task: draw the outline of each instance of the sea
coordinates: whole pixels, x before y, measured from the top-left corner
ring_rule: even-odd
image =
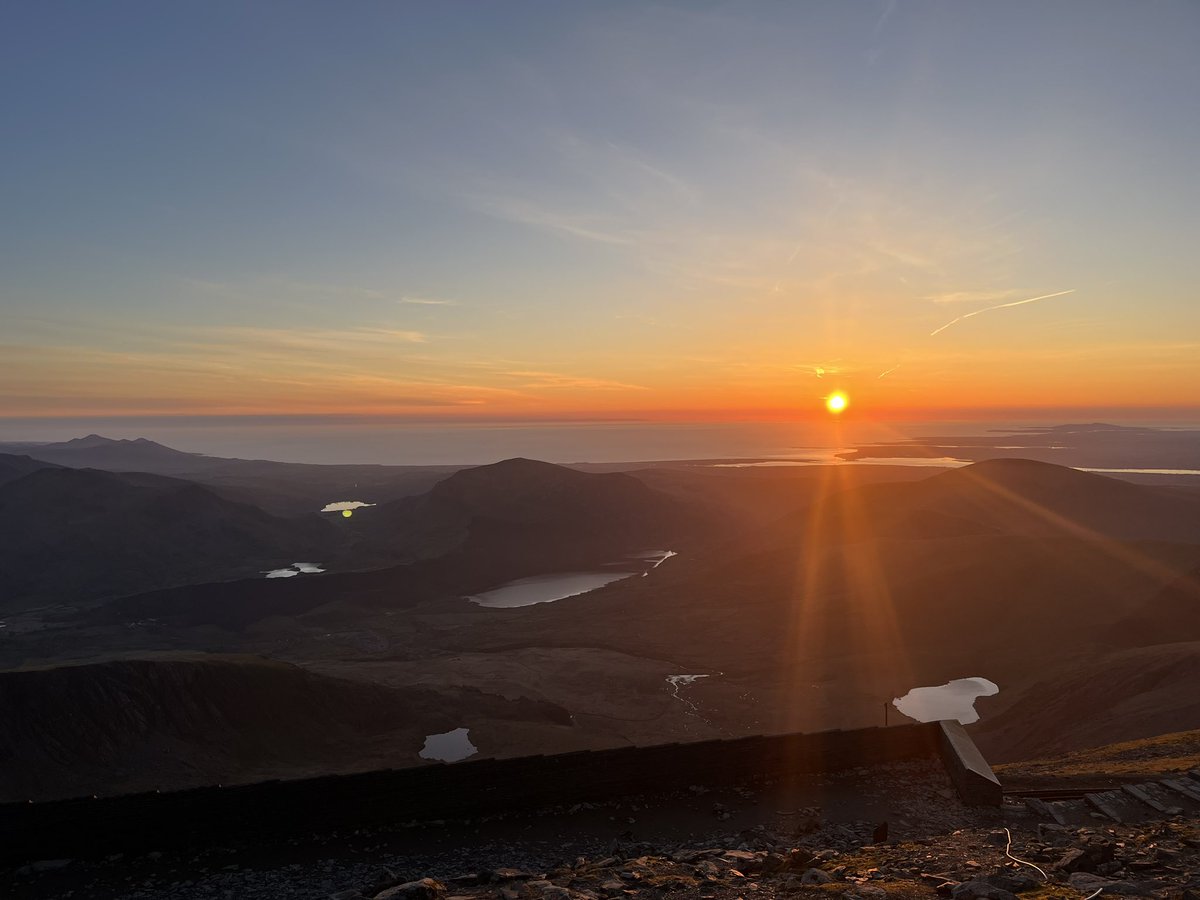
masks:
[[[0,442],[33,441],[62,441],[92,433],[115,439],[145,437],[179,450],[215,456],[327,464],[440,465],[480,465],[518,456],[558,463],[611,463],[668,460],[829,460],[834,452],[872,443],[894,442],[927,435],[978,435],[989,431],[1041,427],[1054,423],[1039,421],[985,422],[970,420],[911,422],[871,422],[850,417],[825,421],[695,422],[638,420],[540,421],[422,421],[340,416],[210,417],[179,417],[0,419]]]

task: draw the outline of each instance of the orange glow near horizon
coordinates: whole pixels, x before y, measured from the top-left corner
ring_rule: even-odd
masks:
[[[696,317],[695,329],[679,336],[623,332],[619,354],[600,342],[557,347],[558,356],[545,359],[513,337],[502,348],[520,363],[497,357],[497,347],[474,348],[467,339],[417,342],[374,332],[220,328],[185,339],[172,331],[140,337],[147,347],[121,353],[86,346],[88,335],[64,335],[62,346],[16,348],[0,363],[0,418],[56,418],[98,416],[387,416],[418,419],[559,421],[624,418],[670,421],[815,421],[839,412],[826,402],[840,394],[857,421],[910,421],[1057,418],[1067,409],[1094,420],[1110,416],[1196,421],[1200,392],[1200,355],[1187,340],[1165,347],[1134,341],[1075,349],[967,341],[973,333],[960,325],[933,339],[935,346],[909,347],[898,363],[898,350],[871,333],[818,341],[804,354],[771,335],[731,347],[716,346],[715,325]],[[861,321],[848,313],[828,326],[839,331]]]

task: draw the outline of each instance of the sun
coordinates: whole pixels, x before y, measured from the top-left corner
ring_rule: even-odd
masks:
[[[825,397],[825,404],[828,411],[835,415],[842,413],[849,406],[849,399],[845,393],[841,391],[836,391]]]

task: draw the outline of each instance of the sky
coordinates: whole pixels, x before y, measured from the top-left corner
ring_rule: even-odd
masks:
[[[362,415],[454,420],[628,418],[726,421],[825,416],[822,398],[839,389],[852,400],[846,415],[892,418],[1090,409],[1194,418],[1200,402],[1200,115],[1200,3],[1160,2],[649,2],[126,2],[9,4],[0,42],[0,417]]]

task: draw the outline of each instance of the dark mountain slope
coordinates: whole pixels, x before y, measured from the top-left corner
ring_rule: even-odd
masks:
[[[144,438],[114,440],[95,434],[62,442],[39,444],[12,444],[5,447],[40,460],[75,468],[92,468],[113,471],[138,471],[162,474],[173,474],[200,469],[219,461],[197,454],[175,450]]]
[[[836,540],[856,540],[872,538],[934,538],[976,534],[1093,539],[1148,540],[1200,543],[1200,497],[1168,487],[1138,485],[1065,467],[1023,459],[996,459],[949,471],[916,482],[870,485],[831,494],[824,506],[793,519],[793,527],[806,531],[809,537]]]
[[[1168,644],[1184,641],[1200,641],[1200,566],[1166,586],[1147,601],[1113,624],[1104,635],[1108,641],[1117,646]]]
[[[457,472],[434,486],[427,494],[386,505],[362,519],[377,522],[372,529],[414,559],[460,553],[477,560],[507,557],[517,564],[537,561],[543,570],[586,562],[599,562],[614,555],[689,540],[705,532],[712,522],[696,511],[629,476],[620,473],[592,474],[529,459],[513,459]]]
[[[428,491],[438,480],[463,467],[452,466],[320,465],[218,457],[180,451],[146,439],[114,440],[94,434],[58,443],[0,443],[1,451],[74,468],[89,468],[115,472],[140,472],[184,478],[209,486],[232,501],[252,503],[278,515],[297,515],[319,511],[328,502],[359,499],[367,502],[382,503]]]
[[[514,460],[455,473],[422,496],[358,512],[353,518],[330,517],[324,522],[336,536],[336,548],[314,558],[331,563],[332,571],[325,575],[269,580],[260,577],[210,584],[184,584],[125,597],[87,614],[87,622],[110,623],[152,618],[188,625],[211,624],[237,631],[268,616],[301,614],[322,605],[405,608],[431,600],[454,598],[490,589],[511,579],[584,566],[605,565],[635,551],[678,548],[706,539],[713,529],[712,520],[624,475],[592,475],[541,462]]]
[[[550,704],[522,699],[511,701],[472,689],[388,688],[314,674],[288,664],[245,656],[173,655],[0,673],[0,794],[6,799],[44,798],[96,792],[121,793],[169,784],[178,787],[418,764],[424,735],[448,731],[469,721],[474,728],[490,721],[518,720],[569,727],[567,712]]]
[[[1094,537],[1097,532],[1158,533],[1168,538],[1191,537],[1189,510],[1175,495],[1055,467],[1018,465],[980,468],[993,482],[985,487],[967,470],[936,475],[920,482],[838,491],[835,471],[828,491],[815,497],[808,511],[717,550],[685,555],[652,578],[626,580],[566,604],[530,607],[504,621],[474,623],[448,637],[454,650],[499,651],[519,645],[600,647],[647,658],[671,659],[683,671],[723,674],[723,679],[750,687],[763,715],[779,717],[779,729],[871,725],[883,702],[913,687],[973,674],[1001,683],[1001,703],[1015,698],[1045,670],[1049,659],[1083,664],[1121,648],[1136,649],[1143,635],[1117,627],[1155,602],[1165,612],[1164,592],[1200,564],[1200,544],[1176,540],[1136,541]],[[1160,630],[1191,641],[1193,614],[1181,594]],[[1080,494],[1093,491],[1117,508],[1115,514]],[[924,513],[923,528],[913,526],[915,513]],[[717,690],[716,677],[698,690]],[[1193,686],[1178,681],[1179,697]]]
[[[44,468],[0,487],[0,571],[5,572],[1,606],[10,610],[23,605],[91,599],[198,581],[211,581],[258,573],[261,568],[307,559],[321,559],[334,535],[331,524],[315,516],[299,520],[280,519],[249,505],[233,503],[192,482],[137,473],[117,474],[84,469]]]
[[[1065,752],[1153,736],[1167,731],[1200,728],[1200,640],[1119,651],[1077,665],[1050,667],[1042,680],[1022,693],[1021,699],[999,715],[985,718],[973,730],[974,737],[989,759],[1002,762]]]
[[[41,469],[56,468],[54,464],[41,461],[25,455],[0,454],[0,486],[16,480]]]

